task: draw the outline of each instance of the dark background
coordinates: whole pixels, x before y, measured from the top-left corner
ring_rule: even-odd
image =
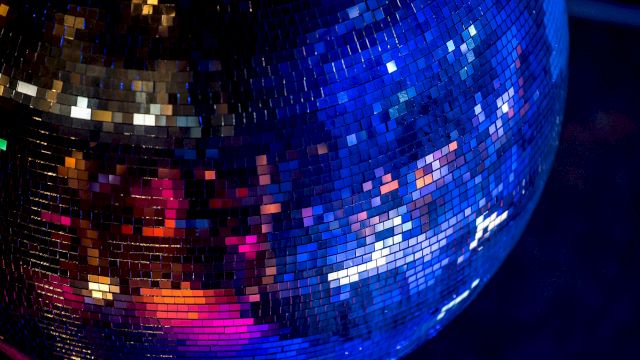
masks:
[[[408,359],[640,359],[640,29],[613,18],[608,21],[585,19],[591,10],[596,18],[604,13],[594,9],[576,9],[582,2],[574,0],[572,12],[587,10],[581,15],[570,19],[571,48],[569,85],[566,115],[555,164],[541,199],[522,238],[496,274],[470,305],[435,337],[413,353]],[[623,9],[622,19],[635,19],[628,16],[632,9]],[[622,2],[640,4],[639,0]]]

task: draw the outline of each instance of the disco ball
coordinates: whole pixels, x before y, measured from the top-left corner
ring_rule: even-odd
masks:
[[[553,160],[562,118],[566,85],[568,32],[564,2],[555,0],[479,1],[420,0],[174,1],[143,0],[75,1],[0,0],[0,335],[3,342],[34,358],[367,358],[400,357],[434,335],[468,303],[499,266],[523,230],[540,195]]]

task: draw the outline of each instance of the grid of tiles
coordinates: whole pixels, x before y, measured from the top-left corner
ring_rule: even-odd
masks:
[[[0,336],[29,354],[44,358],[184,357],[193,358],[271,358],[400,357],[437,332],[476,294],[502,261],[524,228],[543,186],[554,155],[563,112],[567,61],[567,27],[563,1],[440,0],[158,1],[0,1],[0,183]]]

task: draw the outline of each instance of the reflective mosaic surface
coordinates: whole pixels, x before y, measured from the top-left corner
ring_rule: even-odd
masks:
[[[0,295],[0,335],[4,341],[37,358],[189,357],[194,358],[271,358],[400,357],[437,332],[476,294],[502,261],[522,231],[542,189],[555,152],[564,103],[568,39],[564,3],[553,0],[515,1],[375,0],[361,1],[75,1],[0,1]]]

